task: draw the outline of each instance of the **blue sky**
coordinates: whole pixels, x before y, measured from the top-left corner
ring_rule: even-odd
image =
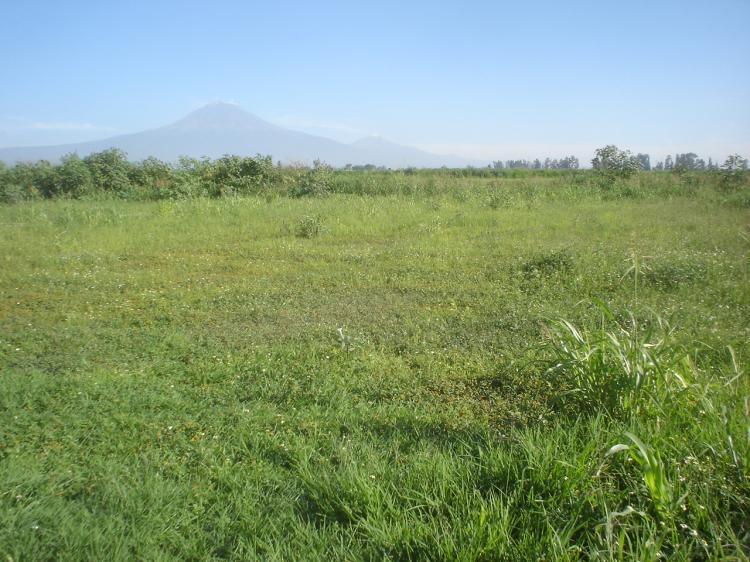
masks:
[[[571,153],[588,160],[595,147],[611,143],[660,158],[667,153],[690,151],[722,159],[730,152],[750,153],[750,0],[618,2],[303,2],[144,2],[3,0],[0,21],[0,60],[4,71],[0,96],[0,146],[73,142],[158,127],[210,101],[232,101],[264,118],[289,127],[348,141],[375,133],[401,143],[478,158],[556,157]]]

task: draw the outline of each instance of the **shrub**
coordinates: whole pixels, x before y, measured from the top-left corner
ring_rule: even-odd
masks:
[[[592,166],[600,179],[605,181],[610,182],[618,178],[629,178],[638,172],[641,168],[641,163],[637,157],[632,154],[629,150],[621,150],[614,145],[608,145],[597,150],[594,159],[592,159]]]
[[[297,177],[295,182],[290,191],[290,195],[294,197],[315,196],[324,196],[330,193],[333,175],[333,169],[327,164],[319,160],[315,160],[313,168],[305,170]]]
[[[270,182],[274,171],[273,163],[270,156],[258,155],[254,158],[227,155],[208,165],[210,188],[211,194],[215,196],[235,194],[246,194],[257,193],[264,190]]]
[[[12,168],[5,173],[5,181],[9,187],[8,192],[16,194],[15,200],[31,198],[36,196],[51,197],[57,194],[59,190],[59,186],[56,180],[55,173],[55,169],[48,161],[42,160],[37,162],[19,162]]]
[[[15,183],[3,182],[0,186],[0,202],[10,204],[17,203],[31,198],[34,196],[29,191],[24,189],[21,185]]]
[[[59,186],[59,191],[71,197],[78,197],[91,192],[94,187],[91,171],[84,161],[77,154],[73,153],[63,157],[60,166],[57,171]]]
[[[116,194],[121,197],[127,196],[132,186],[128,173],[130,165],[126,158],[126,154],[120,150],[115,148],[111,148],[100,152],[91,154],[87,156],[83,160],[90,170],[93,182],[99,189]]]

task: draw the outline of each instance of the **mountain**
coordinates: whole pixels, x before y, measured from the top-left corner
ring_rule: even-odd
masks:
[[[387,166],[393,168],[420,167],[435,168],[444,166],[451,167],[466,167],[470,162],[456,156],[439,155],[423,151],[415,148],[394,143],[379,136],[371,136],[356,141],[350,145],[363,154],[367,154],[370,162],[388,162]]]
[[[165,126],[160,130],[183,131],[209,131],[213,130],[224,131],[277,131],[282,129],[242,109],[237,105],[229,103],[219,102],[207,105],[192,112],[183,118],[172,124]]]
[[[175,161],[181,156],[218,158],[226,154],[247,155],[271,155],[275,161],[311,163],[316,158],[335,166],[371,164],[393,168],[416,167],[464,167],[469,163],[459,157],[438,155],[390,142],[378,137],[369,137],[350,144],[341,143],[327,138],[279,127],[245,111],[235,104],[214,103],[192,112],[178,121],[160,128],[83,143],[49,146],[0,148],[0,161],[8,163],[42,160],[56,161],[66,154],[74,152],[82,156],[114,147],[124,151],[130,160],[137,161],[152,156],[165,161]]]

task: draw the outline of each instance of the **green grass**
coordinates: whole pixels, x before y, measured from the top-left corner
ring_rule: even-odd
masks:
[[[750,548],[749,282],[748,209],[717,197],[666,192],[640,196],[532,184],[534,180],[461,180],[462,189],[438,188],[432,194],[350,195],[295,199],[280,196],[153,202],[83,201],[29,202],[0,208],[0,554],[2,560],[177,560],[210,559],[317,560],[748,559]],[[650,385],[630,385],[618,369],[646,368]],[[654,373],[679,373],[686,384],[652,384]],[[562,317],[582,336],[578,341],[555,328]],[[660,341],[657,317],[669,322],[668,341]],[[612,371],[628,390],[605,385]],[[638,284],[631,269],[638,256]]]

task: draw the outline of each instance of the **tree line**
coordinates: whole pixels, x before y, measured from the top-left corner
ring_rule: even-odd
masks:
[[[666,157],[670,167],[666,168],[663,163],[658,163],[655,169],[660,170],[670,170],[681,175],[688,171],[713,171],[718,178],[718,185],[724,189],[736,189],[745,183],[747,176],[748,160],[737,154],[730,155],[721,167],[715,166],[710,158],[711,169],[693,153],[686,154],[677,154],[675,160],[676,164],[671,160],[671,156]],[[611,184],[620,179],[627,179],[642,170],[650,170],[648,155],[644,154],[633,155],[629,150],[622,150],[614,145],[608,145],[596,150],[595,156],[592,160],[592,167],[601,184]]]
[[[674,158],[670,154],[663,160],[651,165],[651,159],[649,153],[638,153],[632,156],[638,164],[641,170],[648,171],[654,170],[659,171],[685,170],[683,171],[720,170],[719,162],[714,162],[710,156],[707,160],[699,157],[695,152],[674,154]],[[538,159],[530,160],[522,159],[498,160],[491,163],[489,167],[496,169],[530,169],[534,170],[549,169],[579,169],[579,160],[574,156],[569,156],[558,159],[546,158],[542,160]]]
[[[714,162],[710,156],[707,162],[696,154],[690,151],[689,153],[675,154],[674,160],[669,154],[663,162],[658,162],[653,169],[657,170],[719,170],[719,164]]]
[[[210,197],[274,192],[295,197],[324,194],[333,191],[345,193],[380,193],[388,189],[384,182],[394,189],[429,189],[436,177],[450,178],[473,177],[513,177],[569,175],[578,182],[590,177],[602,188],[651,168],[648,154],[637,154],[609,145],[597,150],[592,163],[593,170],[580,170],[578,159],[573,156],[558,159],[497,161],[488,167],[475,168],[424,170],[413,168],[395,171],[372,165],[346,166],[337,171],[323,162],[316,161],[312,166],[274,164],[270,156],[241,157],[228,155],[214,160],[184,157],[172,164],[151,157],[139,162],[130,162],[123,151],[114,148],[80,157],[76,154],[69,154],[56,163],[45,161],[21,162],[9,167],[0,162],[0,202],[13,202],[37,198],[83,198],[100,196],[145,200],[174,199],[205,196]],[[712,171],[724,186],[744,185],[747,177],[747,160],[734,154],[720,167],[710,160],[706,164],[693,153],[686,153],[657,164],[653,169],[680,172],[685,170]]]
[[[573,156],[567,156],[559,159],[555,159],[547,158],[543,161],[536,159],[532,161],[523,159],[500,161],[502,160],[493,161],[490,166],[494,169],[534,169],[538,170],[543,169],[579,169],[579,161],[577,157]]]
[[[99,152],[92,153],[82,158],[75,153],[64,156],[58,165],[43,160],[35,162],[20,162],[10,167],[0,164],[0,198],[9,201],[28,199],[37,197],[46,198],[62,197],[77,198],[101,194],[124,198],[142,198],[146,199],[175,198],[194,196],[219,196],[233,192],[253,192],[276,181],[277,174],[271,158],[263,156],[250,157],[228,156],[215,160],[182,157],[175,165],[152,157],[139,162],[130,162],[123,151],[112,148]]]

